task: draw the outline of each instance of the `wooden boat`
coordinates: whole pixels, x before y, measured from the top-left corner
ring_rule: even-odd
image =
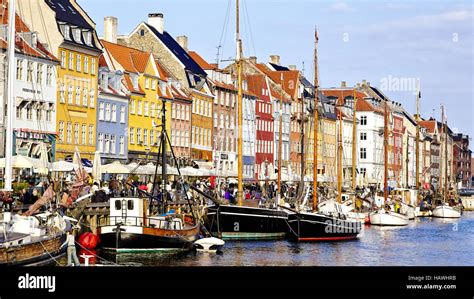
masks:
[[[372,225],[387,226],[404,226],[408,224],[409,220],[408,216],[398,213],[393,212],[393,211],[382,208],[376,211],[370,213],[370,224]]]
[[[188,250],[192,249],[192,244],[199,238],[200,228],[199,222],[193,222],[190,217],[171,211],[165,214],[152,216],[148,213],[148,200],[145,198],[112,198],[110,201],[110,215],[107,217],[106,224],[99,226],[97,232],[101,240],[102,249],[118,252],[158,251],[169,250]]]
[[[432,212],[432,216],[438,218],[460,218],[461,216],[461,211],[460,207],[453,207],[446,204],[442,205],[439,205],[434,208]]]
[[[0,265],[16,266],[43,265],[54,264],[57,259],[65,255],[66,246],[61,247],[66,238],[65,234],[61,229],[50,226],[46,223],[40,223],[41,216],[47,215],[27,216],[13,215],[8,212],[1,214],[0,225]],[[59,215],[55,215],[56,219],[62,221]]]

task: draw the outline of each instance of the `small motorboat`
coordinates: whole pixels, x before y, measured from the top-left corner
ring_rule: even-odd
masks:
[[[195,249],[199,252],[208,252],[213,253],[220,252],[223,247],[225,243],[226,242],[222,240],[214,237],[210,237],[206,238],[203,238],[198,240],[194,242]]]

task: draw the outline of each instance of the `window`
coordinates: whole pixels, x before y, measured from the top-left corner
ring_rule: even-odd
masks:
[[[142,115],[142,102],[140,99],[138,102],[138,110],[137,114],[140,115]]]
[[[83,106],[86,107],[88,106],[88,92],[87,88],[84,88],[82,97],[83,99]]]
[[[77,28],[75,29],[74,30],[74,40],[79,43],[83,43],[81,41],[81,30]]]
[[[99,120],[104,120],[105,103],[104,102],[100,102],[99,105]]]
[[[73,86],[71,85],[69,85],[68,90],[68,104],[72,104],[74,102],[72,101],[73,95]]]
[[[117,120],[117,111],[116,104],[112,104],[111,120],[112,122],[116,122]]]
[[[68,66],[70,70],[73,70],[74,66],[74,54],[73,52],[69,52],[69,66]]]
[[[36,110],[36,119],[38,120],[42,120],[42,109],[41,107],[37,107]]]
[[[146,129],[143,129],[143,141],[144,145],[148,145],[148,129],[144,128]]]
[[[224,115],[222,114],[220,114],[220,123],[219,127],[222,128],[224,127]]]
[[[64,28],[64,35],[65,39],[70,40],[70,29],[69,25],[65,25]]]
[[[111,137],[110,153],[115,154],[116,152],[116,137],[117,136],[113,135]]]
[[[367,153],[366,148],[360,148],[360,159],[366,159],[367,157]]]
[[[131,114],[135,114],[135,100],[131,99],[130,102],[130,112]]]
[[[144,102],[144,116],[148,116],[149,114],[149,102]]]
[[[22,118],[22,108],[19,106],[17,106],[16,109],[16,117],[17,119]]]
[[[61,51],[60,62],[61,69],[62,67],[63,69],[66,68],[66,53],[65,51]]]
[[[93,145],[94,143],[94,125],[89,125],[89,145]]]
[[[64,142],[64,121],[60,121],[59,124],[59,140],[61,143]]]
[[[71,143],[72,141],[72,123],[70,122],[68,122],[67,125],[66,135],[67,143]]]
[[[99,152],[103,153],[104,151],[104,144],[103,146],[104,139],[104,135],[103,133],[99,133],[98,136],[98,148]]]
[[[171,116],[172,118],[176,118],[176,104],[173,103],[172,105],[171,114],[172,114]]]
[[[85,33],[84,31],[84,39],[87,45],[91,46],[92,38],[91,38],[92,36],[90,31],[86,31]]]
[[[53,67],[51,66],[47,66],[47,71],[46,84],[49,86],[53,85],[52,84],[53,71]]]
[[[80,91],[80,87],[76,87],[76,91],[75,98],[76,105],[80,105],[81,104]]]
[[[121,105],[120,112],[120,123],[125,123],[125,106],[123,105]]]
[[[120,147],[119,152],[120,155],[123,155],[125,152],[125,143],[124,136],[120,136],[119,147]]]
[[[137,143],[140,144],[142,143],[141,134],[141,129],[139,128],[137,128]]]
[[[84,56],[84,73],[88,73],[89,71],[89,58],[88,56]]]
[[[145,31],[146,30],[142,29],[140,31],[140,36],[144,36],[145,35]]]
[[[40,84],[42,84],[43,80],[43,64],[39,63],[37,65],[36,82]]]
[[[60,89],[60,103],[64,103],[65,101],[65,85],[62,83],[61,82]]]
[[[92,75],[96,74],[96,60],[95,58],[91,58],[91,68],[90,72]]]
[[[106,153],[110,153],[110,136],[109,134],[105,134],[104,141],[105,141],[104,152]]]
[[[78,144],[79,142],[79,123],[75,123],[74,128],[74,144]]]
[[[18,80],[22,80],[23,66],[23,61],[22,59],[18,59],[17,62],[16,75],[16,79]]]
[[[81,56],[82,55],[78,54],[76,56],[76,71],[79,72],[81,71]]]
[[[218,125],[218,117],[217,112],[214,112],[214,127],[217,127]]]
[[[155,116],[155,104],[153,103],[151,103],[150,114],[153,119]]]
[[[81,137],[82,137],[81,144],[84,144],[85,145],[87,141],[86,138],[87,134],[86,129],[87,131],[87,127],[86,124],[82,124],[82,130],[81,134],[82,132]]]
[[[186,107],[186,120],[189,121],[190,119],[190,109],[188,105]]]
[[[145,78],[145,88],[148,89],[149,89],[150,85],[149,87],[149,83],[150,79],[149,78]]]
[[[130,144],[134,144],[135,140],[134,135],[134,128],[130,128],[129,131],[129,136],[130,134],[129,138],[130,140],[129,139]]]
[[[361,168],[360,170],[360,174],[364,177],[366,176],[366,168]]]
[[[110,121],[111,119],[111,105],[110,103],[106,103],[105,114],[105,119],[106,121]]]
[[[361,133],[360,134],[360,140],[367,140],[367,133],[363,132]]]
[[[152,84],[151,88],[152,90],[156,90],[156,85],[157,81],[156,80],[152,80]]]
[[[90,92],[89,96],[90,98],[90,108],[94,108],[95,102],[95,90],[92,89]]]
[[[33,82],[33,62],[29,61],[28,60],[27,67],[27,81],[29,82]]]
[[[367,116],[361,116],[361,120],[360,118],[361,123],[359,124],[363,125],[367,125]]]
[[[154,131],[152,128],[150,131],[150,140],[149,144],[152,145],[154,144]]]

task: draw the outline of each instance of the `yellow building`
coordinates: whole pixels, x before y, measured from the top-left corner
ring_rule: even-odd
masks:
[[[165,102],[166,108],[166,128],[170,136],[171,112],[172,98],[170,90],[166,81],[166,74],[155,58],[153,54],[107,41],[102,41],[104,48],[104,58],[108,61],[107,65],[114,65],[115,69],[124,72],[124,84],[130,93],[129,111],[128,120],[128,156],[129,160],[133,160],[142,161],[157,155],[158,151],[159,140],[161,132],[161,115],[163,102]],[[169,145],[167,151],[170,152]]]
[[[193,99],[192,107],[191,122],[192,125],[191,130],[191,159],[198,160],[212,161],[212,137],[213,121],[212,117],[213,113],[213,97],[209,95],[211,93],[203,89],[202,92],[193,89],[191,94]]]
[[[98,78],[98,59],[101,54],[101,47],[97,37],[94,23],[80,6],[73,0],[65,1],[53,0],[47,1],[19,0],[25,22],[32,30],[37,32],[48,42],[51,52],[61,61],[57,69],[57,96],[56,117],[58,137],[56,144],[56,159],[60,160],[71,156],[77,146],[83,158],[92,159],[95,151],[96,141],[96,110]]]

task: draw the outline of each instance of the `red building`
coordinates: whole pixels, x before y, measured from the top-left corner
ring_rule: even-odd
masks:
[[[274,167],[272,161],[274,161],[274,130],[273,107],[270,94],[270,87],[266,76],[257,74],[246,76],[249,91],[257,95],[258,97],[255,108],[256,118],[256,137],[255,178],[258,180],[270,179],[271,171]]]

